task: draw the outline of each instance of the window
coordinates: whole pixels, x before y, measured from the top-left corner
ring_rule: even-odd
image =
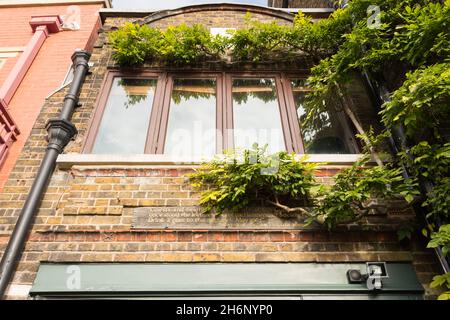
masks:
[[[210,156],[216,154],[216,107],[217,103],[216,90],[216,79],[197,79],[173,78],[171,94],[164,149],[164,154],[177,155],[191,154],[195,156]]]
[[[348,154],[358,152],[354,147],[353,135],[348,128],[346,117],[330,108],[325,111],[316,114],[308,115],[304,107],[305,97],[310,90],[307,85],[305,79],[291,79],[290,81],[292,88],[292,95],[300,130],[301,139],[305,153],[316,154]],[[347,143],[348,139],[351,143]]]
[[[114,154],[164,154],[175,156],[207,157],[231,148],[250,148],[256,143],[261,146],[266,146],[271,153],[284,150],[299,153],[313,153],[342,154],[358,152],[353,133],[345,116],[340,111],[332,110],[307,116],[304,106],[305,96],[309,90],[304,78],[297,76],[292,77],[282,73],[197,73],[193,74],[177,73],[143,73],[139,75],[126,75],[115,72],[109,72],[90,131],[85,149],[89,153]]]
[[[234,143],[234,148],[251,148],[252,144],[257,143],[261,146],[268,145],[268,151],[271,153],[286,150],[282,131],[281,116],[277,94],[275,78],[252,78],[248,79],[234,78],[232,82],[233,125]]]
[[[151,112],[157,80],[155,79],[139,79],[115,77],[109,95],[98,130],[95,142],[92,149],[92,153],[111,154],[140,154],[145,152],[148,124]]]

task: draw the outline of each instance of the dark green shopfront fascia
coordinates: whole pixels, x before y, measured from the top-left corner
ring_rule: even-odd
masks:
[[[366,270],[366,263],[193,263],[106,263],[60,264],[42,263],[30,293],[34,299],[53,299],[76,298],[91,299],[107,298],[130,299],[157,299],[182,298],[189,299],[240,298],[238,297],[265,299],[356,299],[370,300],[385,299],[422,299],[423,289],[410,263],[386,263],[387,277],[382,278],[382,288],[378,290],[368,290],[366,282],[350,283],[347,277],[347,270],[360,270],[363,274]]]

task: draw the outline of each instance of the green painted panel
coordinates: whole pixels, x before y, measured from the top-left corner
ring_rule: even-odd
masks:
[[[30,294],[56,293],[66,293],[70,294],[83,293],[160,293],[227,292],[294,292],[298,293],[335,292],[363,293],[368,292],[364,284],[348,284],[346,274],[347,269],[358,269],[365,273],[366,269],[365,264],[361,263],[199,263],[160,263],[156,264],[141,263],[112,263],[90,264],[41,264]],[[387,263],[388,278],[383,280],[383,292],[415,292],[420,294],[423,290],[410,263]]]

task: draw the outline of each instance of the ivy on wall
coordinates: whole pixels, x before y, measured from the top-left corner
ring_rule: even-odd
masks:
[[[289,26],[254,21],[248,15],[246,27],[231,33],[229,37],[213,36],[201,25],[180,25],[161,30],[129,23],[109,34],[116,62],[121,65],[137,65],[153,61],[178,65],[189,64],[204,60],[229,62],[238,61],[258,62],[295,60],[300,55],[308,55],[315,63],[308,80],[313,90],[308,96],[305,106],[308,115],[306,121],[325,108],[343,90],[340,86],[350,80],[353,73],[365,73],[387,88],[388,92],[380,109],[380,120],[386,129],[378,137],[382,139],[399,128],[403,130],[410,145],[400,151],[395,161],[390,166],[361,169],[362,162],[336,176],[335,185],[325,190],[316,187],[309,168],[285,154],[279,155],[284,161],[280,167],[286,177],[268,178],[260,177],[253,163],[245,163],[235,166],[215,161],[205,167],[216,172],[223,172],[226,176],[216,177],[203,171],[192,178],[198,183],[212,183],[216,187],[202,195],[202,203],[208,210],[215,209],[221,211],[228,207],[239,207],[247,204],[252,193],[265,188],[274,191],[270,201],[276,206],[289,208],[279,199],[289,195],[297,200],[315,202],[313,211],[296,210],[315,221],[321,221],[330,227],[346,221],[353,221],[360,216],[370,197],[391,197],[398,193],[408,200],[418,200],[428,211],[425,235],[431,236],[430,247],[440,247],[444,256],[447,254],[450,236],[449,220],[450,186],[450,148],[448,132],[450,109],[450,1],[414,0],[351,0],[345,9],[338,9],[329,18],[315,22],[300,12]],[[435,277],[434,286],[447,286],[450,290],[450,274]],[[299,183],[297,189],[277,189],[283,179],[288,179],[291,184]],[[381,9],[373,24],[368,7],[374,5]],[[400,172],[405,168],[412,177],[410,181],[401,180]],[[431,186],[426,190],[415,186],[416,181]],[[229,182],[235,179],[240,183],[249,180],[242,188]],[[292,169],[302,172],[301,177],[293,177]],[[449,299],[450,295],[447,291],[440,298]],[[422,199],[417,199],[418,189],[421,189]]]

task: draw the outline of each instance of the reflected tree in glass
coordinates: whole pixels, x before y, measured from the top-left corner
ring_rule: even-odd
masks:
[[[315,154],[342,154],[351,153],[346,142],[346,134],[340,119],[333,110],[325,110],[320,112],[310,113],[305,109],[305,100],[306,96],[310,91],[304,78],[291,81],[295,105],[301,130],[301,133],[306,153]]]
[[[216,153],[216,79],[184,79],[176,78],[173,83],[166,136],[164,154],[183,156],[210,156]]]
[[[138,79],[115,77],[113,81],[111,89],[93,147],[92,153],[99,154],[144,154],[150,116],[157,83],[157,79]]]
[[[269,153],[273,153],[285,150],[280,111],[275,84],[275,79],[270,78],[262,79],[233,79],[232,94],[233,110],[234,148],[250,149],[256,143],[261,146],[267,145],[267,149]]]

